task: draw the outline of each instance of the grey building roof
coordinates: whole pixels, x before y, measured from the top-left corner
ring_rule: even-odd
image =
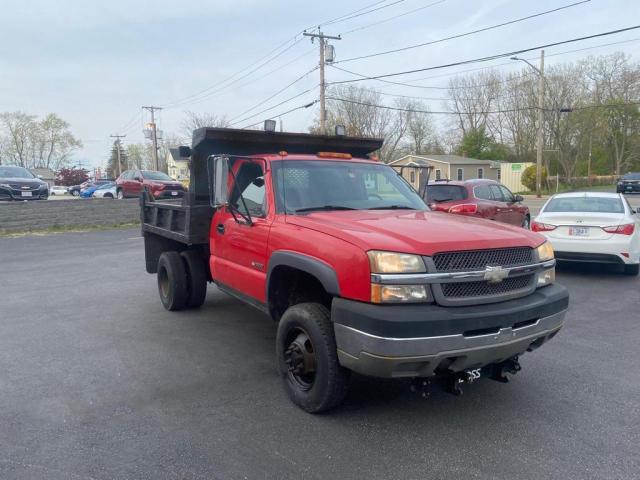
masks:
[[[499,160],[484,160],[456,155],[408,155],[404,157],[392,163],[392,164],[397,163],[401,164],[408,160],[421,165],[426,165],[428,164],[427,160],[432,160],[450,164],[473,165],[490,165],[494,163],[503,163]]]
[[[181,157],[180,155],[179,148],[170,148],[169,151],[174,161],[188,161],[190,157]]]
[[[29,170],[36,176],[40,176],[44,179],[55,179],[55,172],[49,168],[33,168]]]

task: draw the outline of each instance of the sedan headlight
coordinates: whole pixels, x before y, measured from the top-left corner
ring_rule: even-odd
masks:
[[[410,273],[419,273],[426,272],[425,264],[420,256],[416,255],[382,251],[368,251],[371,273],[389,274]]]
[[[538,247],[537,247],[536,251],[538,256],[539,261],[543,262],[554,259],[554,251],[552,246],[550,242],[546,241]]]
[[[371,303],[421,303],[430,301],[426,285],[391,285],[371,284]]]

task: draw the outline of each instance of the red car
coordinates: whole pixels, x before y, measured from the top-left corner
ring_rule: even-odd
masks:
[[[179,198],[183,196],[186,190],[183,184],[173,179],[163,172],[146,170],[127,170],[120,175],[116,180],[117,190],[117,198],[120,199],[130,197],[139,197],[143,187],[147,187],[154,198],[158,199],[173,198]]]
[[[521,204],[523,197],[519,195],[515,195],[507,188],[496,181],[484,179],[476,179],[463,181],[440,181],[430,182],[427,189],[426,202],[432,210],[484,218],[530,229],[530,212],[528,207]]]

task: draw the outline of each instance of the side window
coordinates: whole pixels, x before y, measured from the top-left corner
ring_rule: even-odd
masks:
[[[266,214],[265,191],[265,183],[263,175],[263,168],[261,164],[256,162],[244,162],[236,174],[236,183],[231,192],[230,203],[241,212],[246,215],[247,213],[254,217],[264,217]],[[240,200],[240,192],[243,196]]]
[[[502,202],[506,201],[501,190],[498,185],[492,185],[489,185],[489,190],[490,188],[492,200],[500,202]]]
[[[484,169],[482,168],[478,168],[477,171],[477,178],[479,179],[483,179],[484,177]]]
[[[488,185],[481,185],[474,188],[474,194],[476,198],[486,200],[492,200],[492,198],[490,190]]]
[[[436,169],[435,172],[435,178],[436,180],[440,180],[441,178],[441,171],[440,169]]]
[[[459,181],[463,181],[464,179],[463,170],[462,168],[458,168],[457,171],[457,180]]]
[[[504,201],[511,203],[515,202],[515,200],[514,196],[511,191],[510,191],[505,187],[501,185],[499,187],[502,192],[503,198],[504,196]]]

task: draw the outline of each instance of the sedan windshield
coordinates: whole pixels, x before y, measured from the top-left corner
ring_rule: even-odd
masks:
[[[559,197],[550,200],[548,204],[544,209],[545,212],[563,213],[568,212],[597,213],[625,213],[624,206],[619,198],[607,197],[592,197],[585,196],[581,197]]]
[[[170,177],[166,174],[162,172],[156,171],[142,171],[143,178],[149,180],[171,181],[173,179]]]
[[[30,179],[35,177],[30,171],[25,168],[21,167],[13,166],[0,166],[0,178],[26,178]]]
[[[277,208],[279,212],[301,213],[324,210],[403,209],[428,210],[422,199],[391,167],[381,164],[334,161],[294,161],[275,162],[274,175],[277,193]]]

